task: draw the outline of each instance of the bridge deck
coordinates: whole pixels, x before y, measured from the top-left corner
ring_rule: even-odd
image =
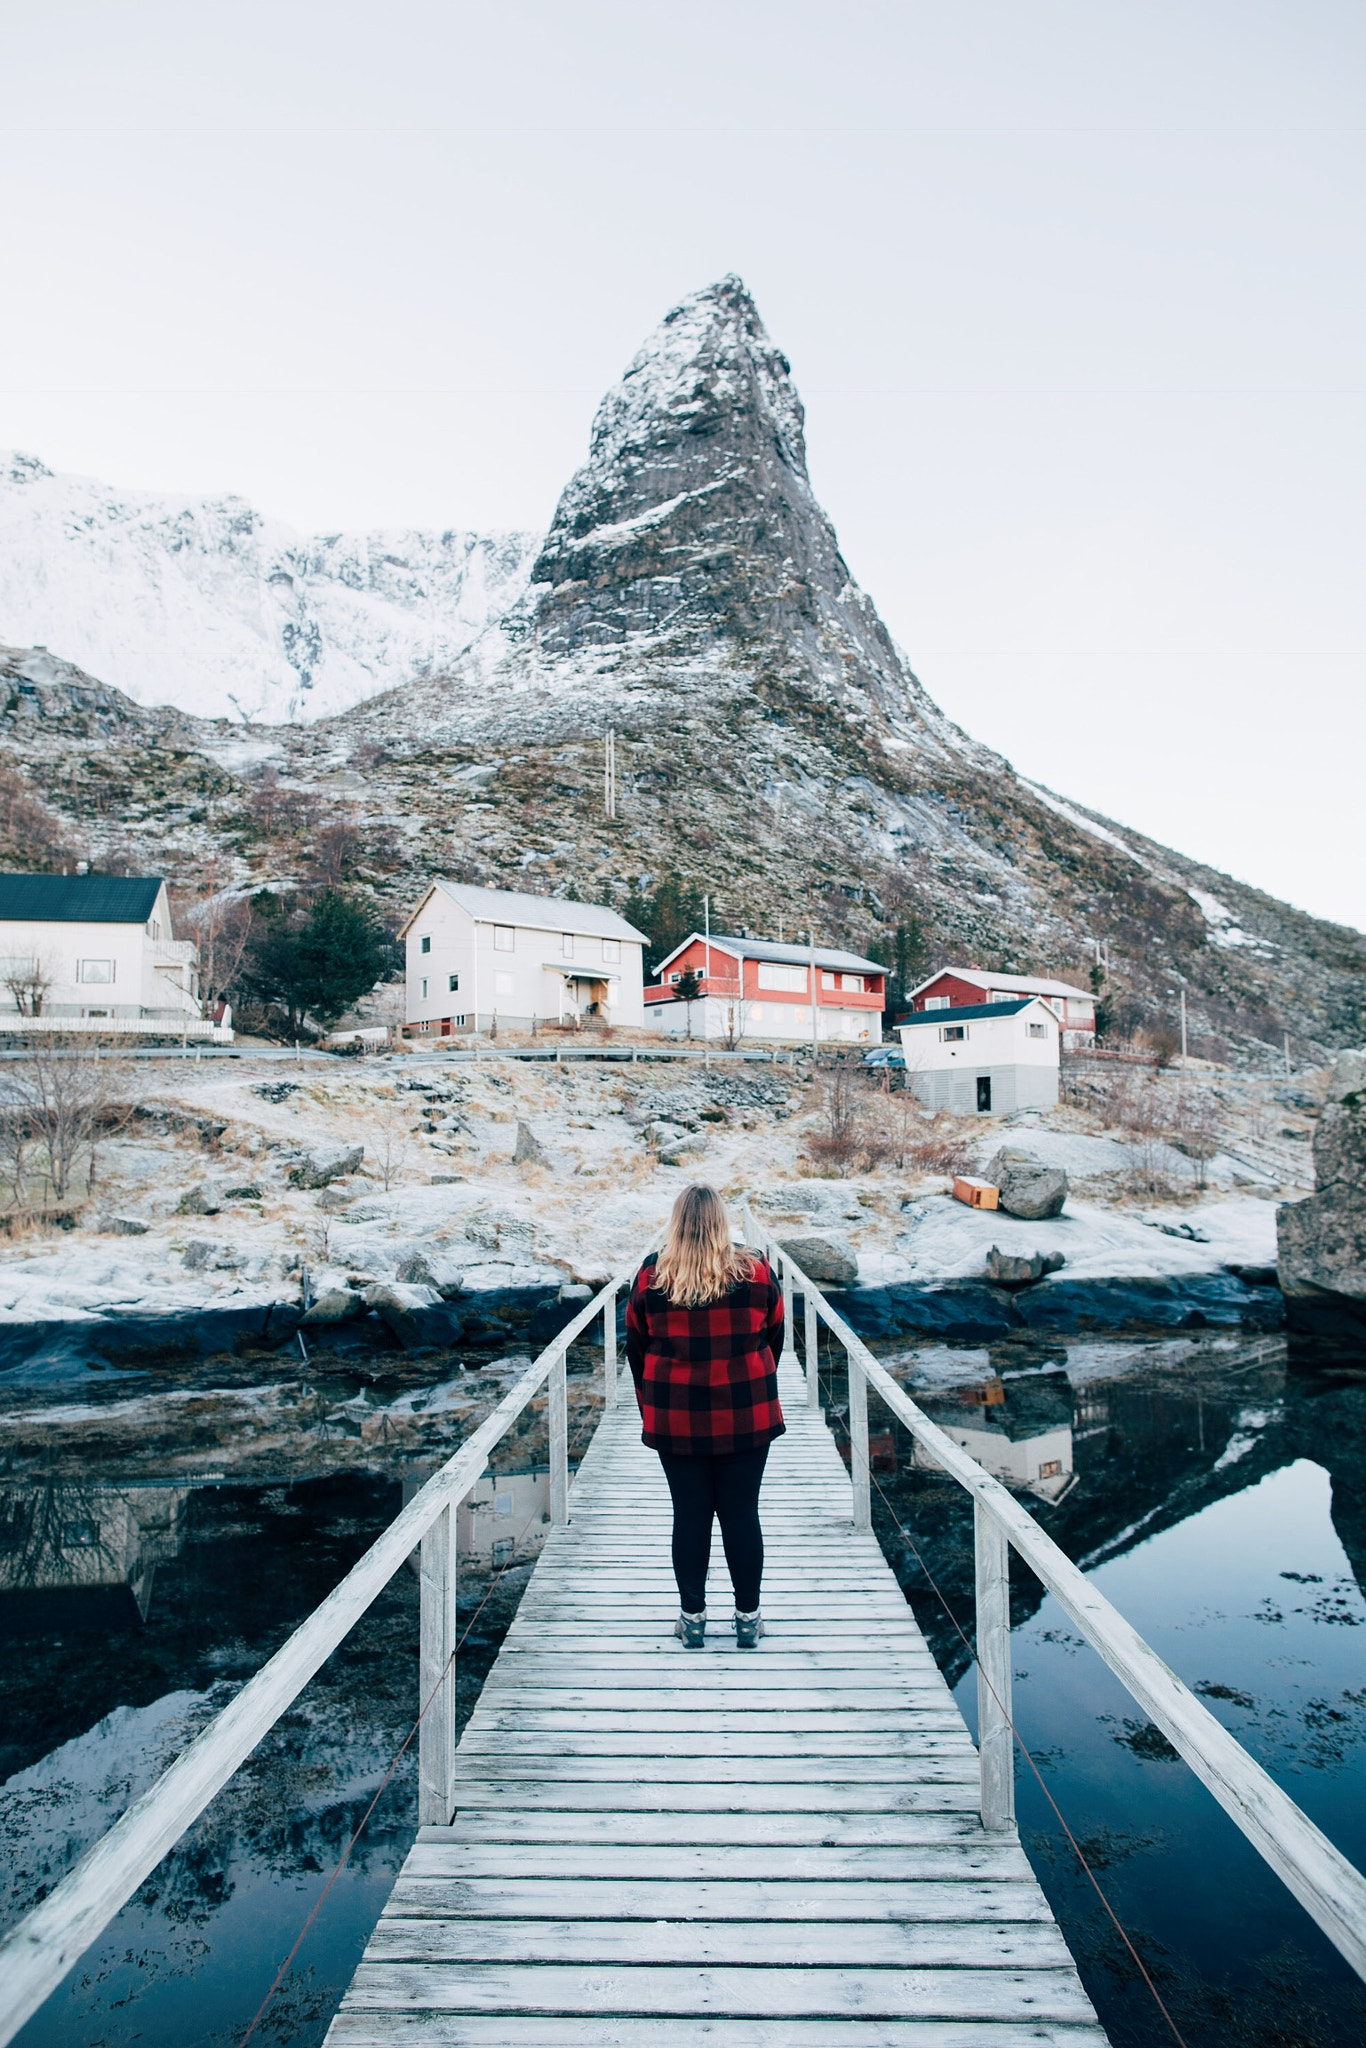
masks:
[[[641,1445],[634,1401],[605,1416],[572,1488],[570,1526],[552,1534],[458,1749],[459,1806],[454,1826],[421,1829],[327,2038],[329,2048],[435,2048],[438,2043],[484,2048],[679,2048],[703,2040],[738,2048],[1041,2048],[1106,2048],[1069,1953],[1015,1836],[986,1833],[979,1823],[976,1755],[965,1725],[875,1540],[852,1530],[849,1480],[828,1433],[784,1370],[788,1434],[773,1447],[764,1489],[766,1638],[754,1654],[736,1651],[728,1626],[731,1601],[718,1541],[711,1571],[712,1639],[700,1654],[673,1641],[668,1499],[656,1458]]]

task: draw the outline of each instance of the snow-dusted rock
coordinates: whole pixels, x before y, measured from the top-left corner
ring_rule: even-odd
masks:
[[[1046,1165],[1031,1153],[1016,1147],[1003,1147],[992,1157],[984,1171],[984,1177],[1000,1189],[1000,1207],[1013,1216],[1026,1220],[1040,1220],[1057,1216],[1062,1212],[1068,1191],[1067,1174],[1059,1167]]]
[[[849,1286],[857,1282],[859,1270],[857,1254],[847,1240],[841,1237],[812,1234],[778,1238],[779,1247],[818,1285]]]
[[[332,1325],[352,1320],[365,1312],[366,1304],[361,1294],[351,1288],[329,1288],[319,1295],[300,1320],[306,1325]]]
[[[334,1181],[357,1170],[361,1164],[364,1156],[364,1144],[331,1152],[321,1151],[307,1156],[299,1163],[290,1169],[289,1178],[295,1185],[305,1188],[322,1188]]]
[[[1035,1284],[1048,1274],[1062,1268],[1066,1263],[1064,1254],[1058,1252],[1019,1254],[1004,1252],[994,1243],[988,1252],[985,1267],[985,1276],[990,1283],[1009,1288],[1020,1288]]]
[[[1358,1312],[1366,1309],[1366,1054],[1365,1050],[1342,1053],[1335,1064],[1313,1141],[1317,1192],[1304,1201],[1282,1205],[1277,1212],[1280,1287],[1290,1301],[1352,1304]]]
[[[516,1128],[516,1141],[512,1157],[514,1165],[537,1166],[547,1164],[549,1160],[544,1148],[527,1123],[519,1118]]]

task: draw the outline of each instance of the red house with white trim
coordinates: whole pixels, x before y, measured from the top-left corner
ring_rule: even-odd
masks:
[[[727,1043],[760,1040],[812,1042],[812,949],[730,935],[693,933],[658,965],[655,982],[644,989],[645,1019],[657,1030]],[[820,1042],[881,1043],[886,971],[881,964],[846,951],[819,947],[814,950],[816,1024]],[[690,1005],[678,998],[677,986],[688,972],[698,975],[702,992]]]
[[[1074,1050],[1095,1045],[1095,997],[1092,992],[1063,981],[1034,976],[1022,976],[972,968],[950,967],[941,969],[909,993],[913,1012],[1010,1002],[1033,996],[1044,1002],[1059,1021],[1063,1049]]]

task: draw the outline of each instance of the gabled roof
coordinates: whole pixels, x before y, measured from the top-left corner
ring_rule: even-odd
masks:
[[[1023,976],[955,966],[937,968],[936,972],[908,993],[912,1001],[946,975],[986,990],[1004,990],[1050,997],[1068,997],[1094,1001],[1094,992],[1066,982],[1045,977]]]
[[[145,924],[152,913],[163,882],[158,878],[93,875],[0,874],[0,921],[77,922]]]
[[[710,946],[736,959],[746,958],[810,967],[811,950],[808,946],[783,944],[712,932],[709,939]],[[885,974],[887,970],[883,964],[842,950],[816,947],[815,960],[818,969]],[[709,943],[703,933],[693,932],[658,963],[655,972],[660,973],[692,943]]]
[[[972,1020],[1015,1016],[1030,1006],[1037,998],[1031,996],[1001,1003],[973,1005],[916,1012],[898,1020],[896,1030],[936,1024],[955,1023]]]
[[[478,922],[581,935],[621,939],[644,944],[647,937],[609,907],[550,897],[463,884],[437,877],[400,929],[399,936],[406,936],[435,891],[442,893]]]

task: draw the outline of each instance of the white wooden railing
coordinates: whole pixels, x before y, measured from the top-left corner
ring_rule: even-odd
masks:
[[[867,1393],[870,1384],[932,1462],[973,1496],[976,1582],[976,1645],[981,1817],[986,1828],[1014,1829],[1013,1725],[1008,1566],[1011,1546],[1358,1974],[1366,1978],[1366,1880],[1081,1572],[999,1480],[988,1474],[913,1402],[799,1266],[746,1214],[746,1240],[764,1251],[780,1275],[790,1320],[794,1292],[804,1296],[804,1367],[808,1404],[819,1406],[818,1327],[823,1322],[847,1357],[853,1519],[858,1529],[871,1528]]]
[[[0,1944],[0,2045],[10,2041],[245,1760],[412,1554],[420,1547],[420,1700],[426,1708],[419,1730],[419,1824],[448,1824],[455,1809],[456,1522],[458,1506],[485,1471],[489,1454],[548,1380],[550,1522],[567,1523],[569,1496],[566,1351],[600,1317],[603,1329],[606,1404],[614,1405],[618,1386],[616,1331],[617,1297],[637,1269],[634,1261],[596,1294],[553,1339],[478,1429],[422,1488],[324,1601],[145,1793]]]

